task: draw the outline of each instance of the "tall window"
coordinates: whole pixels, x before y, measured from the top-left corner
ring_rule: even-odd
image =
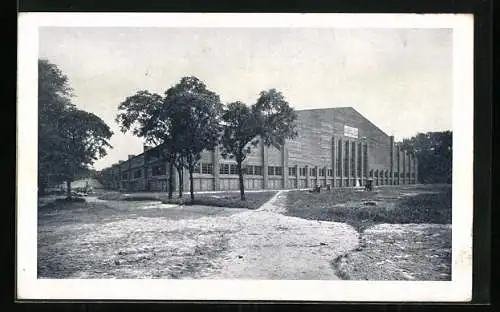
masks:
[[[368,172],[368,155],[367,146],[365,143],[363,150],[363,170],[365,174],[366,176]]]
[[[128,180],[128,173],[123,173],[122,176],[122,180]]]
[[[235,175],[239,173],[238,172],[237,165],[235,164],[230,164],[230,173],[231,175]]]
[[[341,167],[341,162],[342,164],[341,157],[343,156],[342,153],[342,140],[339,140],[337,143],[337,149],[336,166],[336,176],[339,177],[340,177],[342,168]]]
[[[282,167],[274,166],[268,166],[268,175],[273,176],[279,176],[283,175],[283,172]]]
[[[356,158],[356,142],[351,142],[351,153],[350,157],[351,167],[351,176],[356,176],[356,170],[355,166],[356,162],[355,156]]]
[[[222,174],[229,174],[229,164],[220,164],[220,168],[219,173]]]
[[[274,175],[274,167],[272,166],[268,166],[268,175]]]
[[[327,171],[328,177],[332,177],[333,173],[333,170],[332,169],[328,169]]]
[[[201,170],[202,174],[213,174],[213,164],[209,163],[202,163],[201,166]]]
[[[141,178],[142,176],[142,170],[139,169],[139,170],[134,171],[133,177],[134,179]]]
[[[344,172],[345,176],[349,175],[349,142],[345,142],[344,147]]]
[[[320,176],[325,177],[326,175],[326,168],[321,168],[319,172],[319,174]]]
[[[316,177],[317,168],[310,168],[310,176],[315,177]]]
[[[252,165],[248,165],[243,168],[244,174],[251,175],[253,175],[253,167]]]
[[[306,176],[306,168],[299,168],[300,174],[300,176]]]
[[[280,176],[284,175],[283,174],[283,168],[281,167],[275,167],[275,175]]]
[[[362,157],[361,158],[362,152],[362,145],[360,142],[358,145],[357,162],[357,170],[358,170],[357,174],[360,178],[362,175]]]
[[[290,167],[288,168],[289,172],[289,176],[296,176],[297,174],[296,167]]]
[[[254,166],[254,175],[257,175],[262,176],[263,174],[262,166]]]

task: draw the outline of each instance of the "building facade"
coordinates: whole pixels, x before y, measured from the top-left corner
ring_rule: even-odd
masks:
[[[279,148],[266,146],[260,142],[247,157],[243,163],[245,190],[264,189],[277,189],[310,188],[316,186],[348,187],[365,185],[367,179],[373,179],[374,185],[416,184],[418,180],[418,161],[413,153],[400,149],[393,137],[388,135],[351,107],[304,110],[297,111],[297,126],[298,138],[289,141]],[[160,156],[158,148],[144,147],[144,151],[139,155],[129,155],[128,159],[103,170],[109,188],[125,191],[168,191],[168,165]],[[203,151],[194,175],[194,191],[239,190],[239,183],[235,161],[223,158],[218,147],[213,151]],[[184,189],[189,190],[188,171],[184,175]],[[178,189],[178,175],[175,171],[173,185]]]

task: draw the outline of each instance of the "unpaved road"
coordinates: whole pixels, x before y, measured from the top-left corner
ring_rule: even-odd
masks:
[[[354,249],[358,246],[358,233],[349,225],[342,223],[306,220],[298,218],[281,215],[280,201],[284,195],[280,192],[272,199],[257,210],[244,212],[230,216],[228,221],[238,226],[240,230],[231,233],[228,239],[228,251],[220,260],[216,267],[202,271],[197,276],[201,278],[232,279],[269,279],[292,280],[296,279],[317,280],[331,280],[338,279],[330,263],[333,259]]]
[[[194,278],[219,279],[338,279],[331,264],[331,260],[358,247],[358,234],[351,226],[341,223],[309,220],[281,215],[283,195],[279,192],[274,198],[257,210],[188,206],[183,207],[153,203],[110,202],[103,206],[77,206],[69,210],[42,210],[39,214],[38,247],[38,269],[40,278],[174,278],[187,279]]]

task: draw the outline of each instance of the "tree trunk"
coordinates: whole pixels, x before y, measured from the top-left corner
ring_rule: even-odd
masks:
[[[239,179],[240,196],[242,201],[244,201],[246,200],[244,190],[244,180],[242,166],[242,162],[237,162],[238,171]]]
[[[193,173],[193,168],[190,168],[189,172],[190,178],[190,189],[191,201],[194,201],[194,190]]]
[[[173,176],[174,178],[173,166],[172,162],[169,162],[169,170],[168,187],[168,199],[172,199],[173,191]]]
[[[179,198],[182,198],[183,192],[183,171],[182,167],[178,168],[177,168],[179,179]]]
[[[67,196],[70,200],[72,198],[71,189],[71,181],[67,180],[66,182],[67,188]]]

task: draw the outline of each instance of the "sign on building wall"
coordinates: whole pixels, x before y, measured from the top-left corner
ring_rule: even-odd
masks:
[[[358,128],[351,127],[346,125],[344,125],[344,136],[348,137],[357,138],[358,138]]]

